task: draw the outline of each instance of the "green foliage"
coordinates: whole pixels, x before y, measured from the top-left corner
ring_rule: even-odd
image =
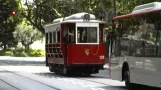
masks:
[[[1,20],[0,25],[0,44],[1,44],[0,46],[3,46],[4,49],[6,49],[6,47],[11,45],[11,43],[13,47],[15,43],[16,45],[15,39],[14,41],[13,33],[17,24],[21,22],[22,16],[21,18],[20,14],[19,10],[20,12],[19,4],[20,0],[0,0],[0,8],[1,6],[0,10],[1,14],[0,12],[0,22]],[[12,13],[12,11],[15,11],[16,13],[17,14],[13,16]]]
[[[44,24],[50,23],[56,18],[68,16],[74,13],[87,12],[95,14],[98,18],[100,12],[105,12],[105,19],[107,23],[107,24],[111,24],[112,19],[114,16],[113,1],[115,0],[33,0],[33,2],[32,3],[26,2],[25,4],[26,8],[22,8],[23,10],[23,11],[22,15],[35,27],[41,32],[44,33],[45,31],[45,29],[43,27]],[[116,10],[117,15],[120,15],[129,13],[138,5],[152,2],[161,1],[159,0],[116,0]]]
[[[9,49],[0,51],[0,56],[10,56],[23,57],[41,57],[45,56],[45,51],[43,50],[37,49],[39,50],[35,49],[29,49],[29,51],[28,52],[24,52],[26,51],[22,48],[18,48],[16,49]]]
[[[44,33],[45,31],[45,29],[43,27],[44,24],[50,23],[55,19],[60,18],[58,17],[63,17],[68,16],[74,13],[87,12],[95,14],[98,14],[99,10],[100,12],[98,5],[99,7],[99,4],[100,0],[33,0],[35,1],[31,3],[27,2],[26,1],[25,6],[28,8],[23,8],[23,12],[22,14],[30,23],[31,24],[35,27],[41,32]]]
[[[31,26],[27,26],[26,24],[21,24],[16,27],[16,31],[14,32],[14,36],[19,42],[22,41],[31,40],[29,41],[33,42],[37,40],[42,40],[44,36],[43,35],[43,34],[39,32]]]
[[[132,12],[132,11],[135,7],[135,6],[139,5],[153,2],[157,2],[158,1],[159,2],[161,0],[116,0],[117,2],[117,14],[119,15],[126,14]]]
[[[42,40],[44,36],[41,32],[37,31],[39,30],[33,29],[33,27],[32,26],[28,26],[25,24],[21,24],[16,27],[16,31],[14,32],[14,36],[17,41],[22,43],[23,46],[28,47],[30,46],[28,45],[31,45],[33,43],[35,42],[33,41]],[[26,43],[27,40],[31,41],[29,42],[31,43]]]

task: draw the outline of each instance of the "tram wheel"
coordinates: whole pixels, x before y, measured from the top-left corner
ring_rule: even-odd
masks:
[[[89,75],[90,77],[91,73],[83,73],[83,75],[88,77]]]
[[[54,70],[53,66],[49,64],[49,70],[50,72],[54,72]]]
[[[62,74],[65,75],[70,75],[69,70],[68,69],[64,67],[62,71]]]
[[[61,66],[60,69],[60,74],[63,75],[63,66]]]

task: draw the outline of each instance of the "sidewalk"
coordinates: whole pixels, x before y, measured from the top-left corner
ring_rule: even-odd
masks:
[[[45,57],[16,57],[4,56],[0,56],[0,61],[6,60],[11,61],[11,60],[14,61],[30,61],[41,62],[45,62]]]
[[[40,62],[44,63],[45,61],[45,57],[16,57],[4,56],[0,56],[0,62],[5,61],[10,61],[8,62],[12,61],[13,63],[13,61],[24,62]],[[107,62],[104,66],[104,69],[109,69],[109,65]]]

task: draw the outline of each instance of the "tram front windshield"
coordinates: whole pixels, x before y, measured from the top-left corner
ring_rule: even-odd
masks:
[[[98,33],[97,35],[97,27],[77,27],[77,43],[97,43],[98,42],[97,37]]]

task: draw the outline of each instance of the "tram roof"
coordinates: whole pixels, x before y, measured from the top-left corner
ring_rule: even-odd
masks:
[[[153,3],[149,3],[136,6],[132,12],[133,13],[131,13],[124,15],[114,17],[113,20],[116,20],[122,18],[126,18],[131,16],[135,16],[147,13],[160,11],[161,9],[161,2],[151,2]]]
[[[70,16],[62,18],[55,19],[51,24],[47,24],[46,26],[57,25],[55,24],[66,23],[83,23],[81,22],[90,23],[105,23],[105,21],[97,20],[95,16],[95,15],[87,13],[76,13],[78,14],[74,14]],[[84,16],[88,14],[89,16],[89,21],[84,19]]]

